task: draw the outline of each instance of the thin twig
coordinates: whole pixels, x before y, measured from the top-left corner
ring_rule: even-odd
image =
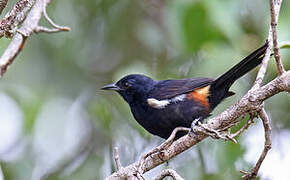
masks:
[[[274,51],[274,55],[276,62],[278,70],[278,74],[281,75],[285,72],[283,65],[281,61],[281,57],[280,55],[278,43],[277,38],[277,28],[278,16],[281,4],[282,4],[282,0],[268,0],[270,1],[271,19],[272,34],[273,38]]]
[[[258,88],[262,86],[262,84],[264,77],[266,73],[268,63],[270,59],[272,47],[273,47],[272,36],[272,29],[270,26],[267,40],[269,44],[264,57],[262,62],[260,66],[260,68],[256,77],[256,79],[252,88],[250,89],[253,91],[254,91]]]
[[[37,26],[34,30],[35,33],[45,32],[46,33],[56,33],[62,31],[63,31],[63,30],[55,28],[49,28],[42,26]]]
[[[262,108],[262,110],[258,112],[261,119],[263,123],[265,134],[265,142],[263,151],[261,155],[254,168],[249,172],[240,171],[245,175],[241,177],[246,180],[255,180],[256,178],[261,165],[263,162],[268,152],[271,148],[271,136],[270,138],[271,132],[271,128],[269,123],[269,119],[267,114],[264,108]]]
[[[199,130],[203,133],[213,138],[218,139],[222,139],[226,141],[230,141],[229,140],[237,144],[237,140],[235,139],[234,138],[238,136],[246,130],[248,129],[251,124],[253,124],[253,120],[255,116],[251,115],[250,119],[247,122],[243,127],[236,132],[232,134],[224,132],[228,129],[233,126],[238,124],[238,122],[233,122],[231,126],[226,126],[228,127],[224,128],[223,129],[218,131],[210,128],[206,127],[206,125],[200,124],[199,125],[203,130]],[[206,131],[203,131],[204,129]]]
[[[182,131],[190,131],[190,128],[180,127],[176,127],[178,128],[175,128],[169,137],[165,142],[160,145],[162,146],[158,146],[164,148],[168,146],[172,143],[176,136],[177,132]]]
[[[267,40],[269,44],[268,48],[267,49],[261,65],[257,75],[256,80],[252,88],[250,89],[253,90],[253,91],[262,86],[262,84],[267,68],[268,62],[270,59],[271,51],[273,47],[273,31],[277,30],[276,29],[276,25],[274,29],[273,30],[273,25],[277,24],[278,19],[281,6],[281,3],[276,3],[278,4],[273,4],[274,5],[273,9],[275,9],[275,13],[272,13],[272,9],[271,12],[271,23],[270,23],[268,35]],[[272,5],[272,0],[270,0],[270,7],[272,8],[271,3]],[[272,18],[273,14],[275,18]],[[276,22],[272,22],[273,19]],[[276,39],[277,41],[277,37],[276,35]]]
[[[165,169],[167,170],[163,170],[159,175],[154,178],[154,180],[160,180],[164,179],[164,178],[169,176],[173,178],[175,180],[184,180],[177,172],[172,169]]]
[[[43,7],[43,14],[46,20],[55,28],[60,30],[61,31],[70,31],[70,28],[69,27],[57,25],[57,24],[53,22],[53,21],[48,15],[46,11],[46,6],[43,5],[42,9]]]
[[[118,147],[115,147],[114,150],[114,159],[116,164],[117,170],[120,170],[122,167],[119,157],[119,154]]]
[[[247,114],[243,114],[245,115],[241,115],[241,117],[234,120],[233,121],[232,123],[225,127],[219,130],[221,131],[225,131],[231,128],[232,127],[233,127],[239,124],[240,122],[241,121],[245,118]]]
[[[253,118],[254,120],[254,116],[251,116],[244,126],[236,132],[230,135],[233,137],[241,136],[239,135],[241,134],[250,127],[250,125],[254,123]]]
[[[151,155],[157,152],[161,151],[165,149],[167,149],[167,147],[171,145],[176,136],[177,132],[182,131],[188,131],[189,133],[190,129],[191,128],[182,127],[178,127],[176,128],[175,128],[167,140],[157,147],[155,148],[144,156],[144,158],[146,158]]]

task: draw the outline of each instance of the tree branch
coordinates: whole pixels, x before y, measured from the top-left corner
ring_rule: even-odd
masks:
[[[3,10],[6,6],[8,2],[8,0],[0,0],[0,16]]]
[[[26,16],[26,13],[30,10],[32,6],[35,2],[35,0],[19,0],[13,7],[5,16],[0,22],[0,38],[4,36],[11,38],[14,34],[16,31],[18,25],[22,23]]]
[[[273,33],[275,30],[275,34],[277,32],[276,27],[277,22],[279,17],[280,7],[281,9],[281,3],[273,4],[272,5],[272,0],[270,0],[271,16],[271,22],[269,28],[269,30],[267,40],[269,42],[269,46],[266,52],[264,57],[260,68],[257,75],[256,80],[252,88],[253,90],[259,88],[257,87],[261,87],[263,81],[267,68],[268,62],[270,59],[273,43],[274,38],[276,39],[276,43],[277,43],[277,33],[274,37],[274,33]],[[276,45],[276,49],[278,45],[276,44]],[[278,63],[277,66],[279,66]],[[274,11],[275,8],[275,13]],[[279,48],[278,51],[279,53]],[[272,9],[273,7],[273,11]]]
[[[177,132],[181,131],[185,131],[189,132],[190,130],[190,128],[180,127],[176,127],[178,128],[175,128],[168,139],[160,145],[152,150],[141,157],[140,164],[138,166],[138,173],[139,173],[143,174],[144,172],[143,171],[143,167],[145,160],[148,156],[150,156],[155,153],[160,152],[163,150],[168,148],[168,146],[170,146],[174,140],[176,136]]]
[[[18,29],[10,44],[2,55],[0,59],[0,78],[2,77],[7,70],[8,66],[13,62],[16,57],[20,52],[23,48],[26,40],[32,33],[40,29],[38,24],[41,18],[43,13],[43,9],[47,7],[51,0],[36,0],[36,1],[31,10],[28,14],[20,29]],[[21,0],[17,2],[25,2],[30,5],[29,6],[27,5],[28,8],[33,1],[34,3],[34,0]],[[24,14],[22,10],[20,14]],[[16,17],[20,16],[17,13]],[[17,22],[19,21],[14,21]]]
[[[263,123],[265,134],[265,140],[264,149],[260,157],[255,166],[250,172],[246,172],[242,171],[241,172],[245,174],[245,175],[241,177],[245,180],[255,180],[258,174],[258,172],[262,163],[264,160],[268,152],[271,148],[271,140],[270,136],[271,132],[271,128],[269,122],[270,122],[266,112],[264,108],[263,108],[258,112],[261,119]]]
[[[268,0],[270,1],[271,19],[272,34],[273,38],[274,50],[274,55],[276,62],[278,70],[278,74],[280,75],[284,73],[285,71],[282,63],[281,60],[278,43],[277,38],[277,28],[278,16],[282,2],[282,0]]]

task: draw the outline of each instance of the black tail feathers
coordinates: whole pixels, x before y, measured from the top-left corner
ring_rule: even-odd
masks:
[[[212,93],[210,97],[210,103],[212,107],[211,106],[212,109],[223,99],[234,94],[234,93],[228,91],[231,85],[238,79],[257,66],[261,63],[265,54],[266,50],[268,46],[268,40],[263,46],[253,52],[236,65],[229,70],[214,81],[211,86],[210,92]]]

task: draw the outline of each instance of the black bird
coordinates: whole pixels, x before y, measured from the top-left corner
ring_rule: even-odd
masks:
[[[191,127],[192,120],[207,118],[216,106],[224,99],[235,94],[228,90],[234,82],[261,63],[268,45],[267,41],[263,46],[253,52],[239,63],[233,67],[228,71],[216,79],[206,78],[194,78],[175,80],[154,80],[149,77],[143,75],[135,74],[128,75],[124,77],[116,83],[105,86],[101,89],[106,90],[113,90],[119,93],[129,105],[134,117],[140,125],[144,127],[149,132],[160,137],[167,139],[176,127]],[[178,138],[186,134],[181,132],[176,136]]]

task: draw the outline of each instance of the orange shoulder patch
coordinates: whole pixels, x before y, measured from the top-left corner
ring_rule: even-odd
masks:
[[[209,93],[210,85],[200,88],[194,90],[188,93],[187,94],[187,99],[192,100],[194,100],[200,103],[206,107],[208,108],[210,107],[208,99]]]

